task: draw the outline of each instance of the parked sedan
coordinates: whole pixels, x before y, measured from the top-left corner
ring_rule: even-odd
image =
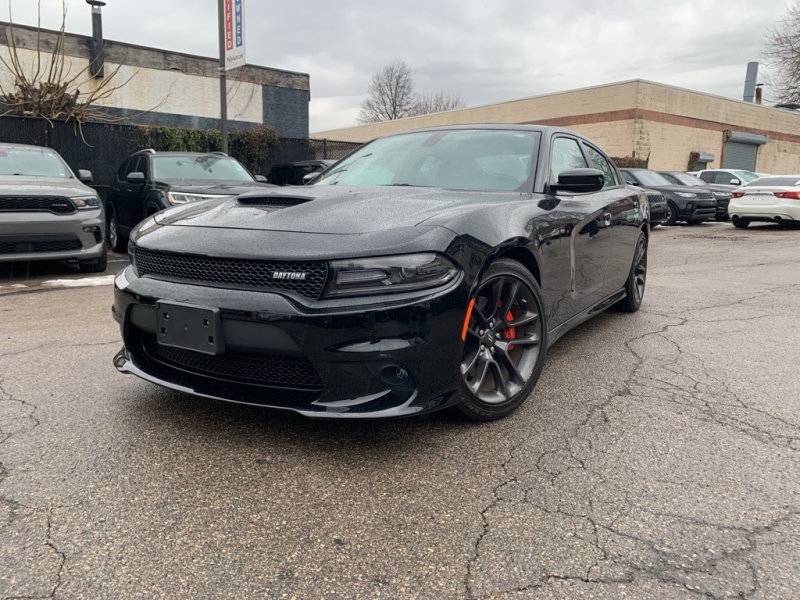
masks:
[[[733,196],[729,206],[729,210],[734,226],[738,228],[746,228],[752,221],[761,221],[785,223],[800,223],[800,175],[789,175],[787,176],[772,176],[761,178],[733,192]]]
[[[669,214],[663,224],[671,227],[680,221],[690,224],[696,224],[714,218],[717,212],[717,206],[716,201],[710,191],[689,191],[683,186],[673,184],[655,171],[639,168],[626,168],[620,170],[628,183],[659,192],[664,195],[668,203]]]
[[[83,272],[104,272],[108,266],[105,244],[105,219],[102,204],[97,193],[85,184],[93,181],[90,171],[79,170],[77,178],[58,153],[49,148],[14,144],[0,144],[0,261],[63,260],[77,263]]]
[[[148,218],[131,233],[131,265],[116,278],[112,313],[120,325],[124,346],[114,359],[115,368],[160,385],[205,397],[288,410],[312,417],[349,418],[410,416],[453,406],[469,419],[490,420],[508,415],[530,396],[543,367],[548,347],[573,327],[611,306],[635,312],[642,303],[647,275],[648,206],[643,193],[626,185],[606,155],[586,138],[567,130],[538,126],[473,125],[419,130],[374,140],[328,170],[312,185],[295,189],[277,188],[172,208]]]
[[[728,205],[730,201],[732,191],[729,186],[710,184],[695,176],[685,172],[675,171],[660,171],[659,173],[669,181],[675,185],[683,186],[694,189],[688,191],[695,191],[702,190],[711,192],[717,204],[716,209],[715,220],[720,221],[724,221],[728,219]]]

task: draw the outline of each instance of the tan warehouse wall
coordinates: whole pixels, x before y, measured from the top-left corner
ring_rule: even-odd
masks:
[[[554,125],[576,130],[593,140],[612,156],[650,157],[650,166],[655,169],[686,170],[691,152],[709,152],[717,158],[709,167],[719,167],[723,158],[723,132],[729,130],[770,136],[769,143],[759,148],[757,170],[769,173],[800,173],[800,114],[639,80],[627,82],[412,118],[363,126],[320,132],[311,136],[365,142],[380,136],[423,127],[457,124],[484,123],[504,123]]]

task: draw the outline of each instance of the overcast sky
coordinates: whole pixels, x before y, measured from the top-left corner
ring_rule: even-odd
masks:
[[[786,0],[515,0],[363,0],[306,0],[292,2],[245,0],[247,62],[311,74],[311,132],[354,125],[359,104],[365,96],[372,74],[386,62],[396,58],[407,60],[419,90],[441,90],[458,93],[472,106],[636,78],[640,78],[740,99],[747,61],[760,60],[761,40],[766,28],[781,18]],[[207,56],[217,56],[217,0],[108,0],[104,12],[105,38]],[[69,1],[67,30],[74,33],[91,34],[90,9],[82,0]],[[36,25],[36,0],[11,0],[15,22]],[[55,28],[60,24],[60,0],[42,0],[42,27]]]

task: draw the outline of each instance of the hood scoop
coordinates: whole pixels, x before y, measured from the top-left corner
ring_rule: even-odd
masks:
[[[237,197],[237,203],[242,206],[272,208],[285,208],[300,205],[314,200],[314,197],[304,196],[287,196],[267,195],[263,196],[247,195]]]

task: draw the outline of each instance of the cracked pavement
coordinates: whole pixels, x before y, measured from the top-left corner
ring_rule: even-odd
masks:
[[[593,598],[795,598],[800,587],[800,279],[796,249],[800,232],[764,225],[741,230],[717,223],[691,227],[658,228],[652,232],[647,290],[643,310],[633,315],[607,312],[570,333],[552,348],[536,391],[515,415],[497,423],[473,424],[443,413],[423,421],[332,423],[190,398],[117,373],[111,364],[120,337],[110,314],[110,288],[85,288],[0,295],[0,598],[457,598],[462,599]]]

